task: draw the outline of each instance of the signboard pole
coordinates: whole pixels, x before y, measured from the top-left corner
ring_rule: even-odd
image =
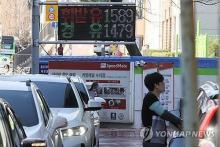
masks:
[[[115,42],[111,41],[102,41],[104,42],[96,41],[72,41],[68,40],[70,41],[63,40],[59,40],[57,41],[40,41],[39,44],[103,44],[101,45],[105,44],[103,45],[116,44],[135,44],[135,42],[119,42],[115,41],[117,42],[113,41]]]
[[[99,3],[95,2],[58,2],[52,1],[49,1],[45,2],[39,2],[40,5],[52,5],[67,6],[82,5],[98,5],[96,4],[101,5],[136,5],[136,3],[126,3],[122,2],[124,3],[120,2],[97,2]]]
[[[57,41],[58,37],[57,39],[58,33],[57,29],[58,29],[56,24],[55,23],[54,31],[55,37],[55,41]],[[56,43],[56,52],[58,55],[58,47]]]
[[[37,0],[33,0],[32,17],[32,52],[31,50],[32,58],[32,68],[31,70],[32,74],[36,74],[39,73],[39,34],[40,30],[39,26],[40,28],[39,22],[40,24],[40,16],[39,1]]]

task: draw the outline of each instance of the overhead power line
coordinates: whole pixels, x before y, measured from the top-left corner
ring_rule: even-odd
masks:
[[[172,0],[171,1],[176,7],[180,9],[180,6],[179,6]]]
[[[153,12],[146,8],[138,6],[135,7],[142,9],[146,12],[152,15],[161,15],[159,14],[153,13]]]
[[[205,2],[206,1],[197,0],[192,1],[195,3],[199,3],[205,5],[216,5],[220,3],[220,1],[213,2],[213,0],[208,0]],[[172,0],[171,1],[177,8],[181,9],[179,5],[178,5]]]
[[[220,1],[214,2],[209,1],[207,2],[202,1],[198,0],[193,1],[196,3],[200,3],[206,5],[215,5],[220,3]]]

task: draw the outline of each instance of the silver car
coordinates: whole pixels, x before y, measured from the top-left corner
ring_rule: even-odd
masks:
[[[61,129],[63,140],[64,147],[77,147],[81,146],[88,147],[92,147],[96,145],[94,118],[91,113],[96,110],[101,109],[101,103],[94,100],[90,100],[87,93],[84,93],[78,89],[74,82],[72,82],[72,77],[71,79],[67,77],[47,75],[16,75],[14,76],[1,76],[0,79],[18,81],[24,81],[28,79],[32,81],[40,88],[42,92],[45,96],[45,98],[51,109],[53,114],[58,114],[66,118],[68,122],[67,127]],[[81,87],[84,88],[86,87]]]
[[[27,137],[23,128],[20,122],[17,118],[13,110],[10,105],[4,99],[0,98],[0,147],[24,147],[33,146],[38,144],[38,147],[46,147],[46,143],[45,140],[41,139],[31,138],[27,138]]]
[[[27,136],[31,138],[40,138],[46,140],[47,146],[50,147],[62,147],[63,145],[61,135],[59,129],[59,128],[64,127],[67,125],[67,120],[63,117],[56,115],[57,116],[52,115],[51,111],[46,102],[44,98],[42,93],[35,84],[29,81],[25,82],[2,81],[0,81],[0,97],[4,97],[5,100],[10,103],[15,112],[15,113],[20,120],[22,124]]]

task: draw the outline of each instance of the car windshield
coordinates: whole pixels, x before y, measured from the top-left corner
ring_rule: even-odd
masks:
[[[78,108],[78,104],[76,98],[76,97],[70,84],[68,83],[49,82],[42,82],[36,81],[38,82],[35,82],[39,88],[42,92],[46,100],[50,107],[55,108]]]
[[[0,97],[4,98],[5,100],[9,102],[10,106],[11,105],[15,112],[18,118],[21,122],[23,126],[31,127],[32,126],[37,125],[39,121],[33,96],[31,91],[18,91],[4,90],[0,90]]]
[[[80,95],[80,96],[85,103],[88,104],[89,98],[88,94],[86,90],[86,89],[82,83],[74,82],[75,85]]]

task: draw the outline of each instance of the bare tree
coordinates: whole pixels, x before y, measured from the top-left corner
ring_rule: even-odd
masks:
[[[28,0],[1,0],[0,5],[0,22],[2,25],[3,32],[2,30],[3,35],[12,35],[17,37],[20,39],[21,45],[26,45],[30,43],[31,37],[31,10],[29,5]]]

